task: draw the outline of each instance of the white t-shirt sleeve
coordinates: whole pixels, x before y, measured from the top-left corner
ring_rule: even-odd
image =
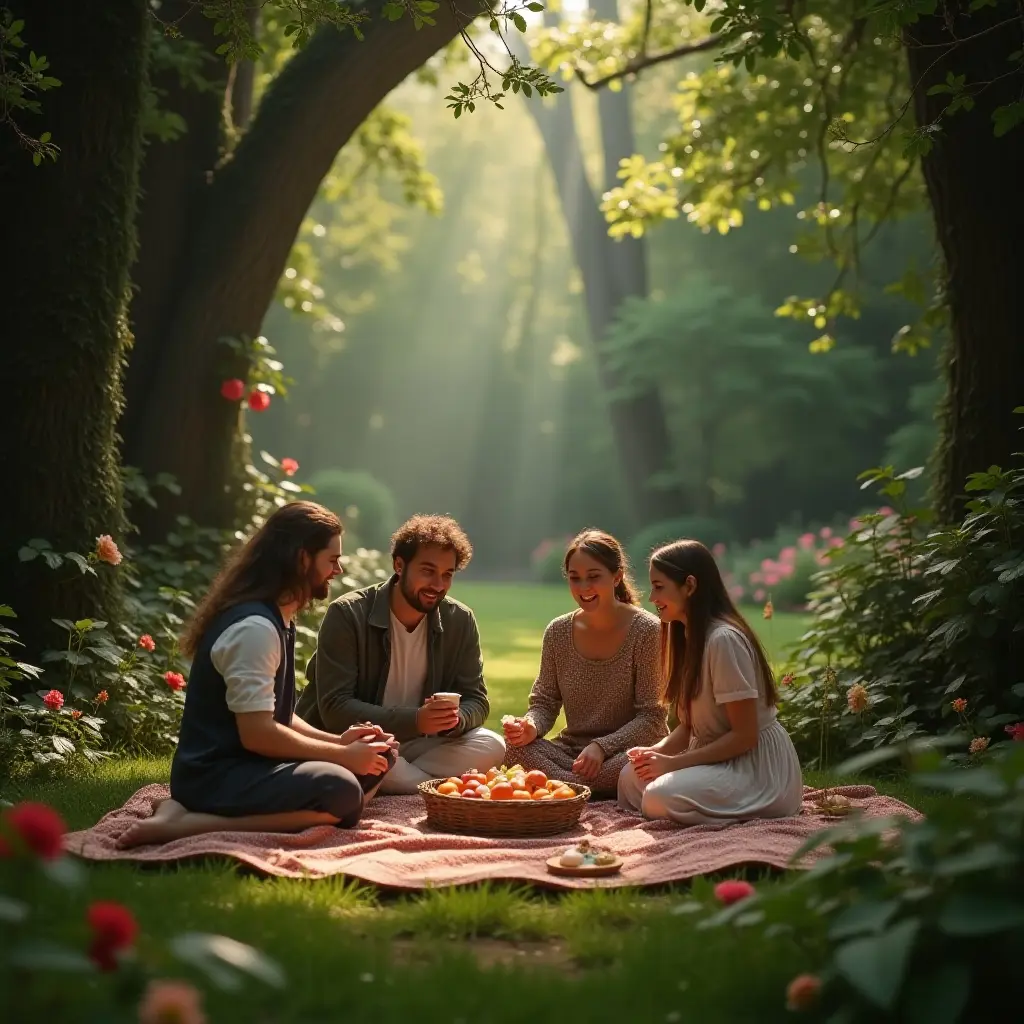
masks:
[[[275,708],[274,681],[281,661],[281,642],[277,629],[269,619],[257,615],[243,619],[224,630],[211,649],[211,662],[225,680],[227,706],[233,713],[244,713],[267,711],[273,712]]]
[[[757,663],[746,638],[735,629],[728,627],[714,630],[707,641],[707,657],[715,703],[720,704],[743,700],[760,698]]]

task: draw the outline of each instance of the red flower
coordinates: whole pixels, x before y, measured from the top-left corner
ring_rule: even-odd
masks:
[[[138,641],[138,646],[143,649],[149,652],[153,652],[156,646],[152,636],[148,634],[143,634]]]
[[[225,379],[221,385],[220,392],[223,398],[229,401],[236,402],[242,399],[245,392],[245,382],[239,378]]]
[[[82,712],[77,709],[72,709],[70,713],[72,718],[76,720],[82,718]]]
[[[822,984],[820,979],[814,975],[802,974],[792,979],[787,988],[786,1006],[791,1011],[801,1011],[811,1008],[818,1000]]]
[[[45,804],[34,802],[22,802],[9,809],[2,819],[10,829],[18,835],[26,847],[44,860],[54,860],[62,854],[62,839],[66,829],[63,819],[54,809]],[[2,850],[5,856],[9,854],[9,847],[5,842]]]
[[[93,932],[93,938],[89,950],[90,957],[104,972],[116,969],[117,961],[114,955],[117,951],[131,946],[137,934],[138,926],[131,912],[121,904],[110,901],[98,901],[91,904],[87,911],[87,921]]]
[[[756,890],[750,883],[740,880],[728,880],[718,883],[714,888],[714,895],[722,904],[729,905],[754,895]]]
[[[99,704],[105,704],[109,699],[109,695],[106,690],[102,690],[98,692],[95,698],[95,702]]]
[[[299,470],[299,463],[295,459],[288,457],[282,459],[280,465],[283,472],[288,476],[292,476]]]
[[[968,704],[967,700],[963,698],[957,698],[950,703],[955,713],[962,714],[966,711]]]
[[[60,710],[64,703],[64,698],[61,692],[55,689],[51,689],[43,698],[43,703],[52,710]]]
[[[185,678],[180,673],[168,671],[163,677],[166,683],[172,690],[176,692],[185,688],[186,684]]]
[[[788,673],[783,675],[780,681],[781,686],[786,687],[791,686],[794,682],[794,674]]]
[[[1017,722],[1019,723],[1005,726],[1005,731],[1015,742],[1024,742],[1024,722]]]
[[[261,412],[266,410],[269,406],[271,402],[271,396],[266,392],[258,390],[253,390],[248,397],[248,404],[250,409],[255,412]]]

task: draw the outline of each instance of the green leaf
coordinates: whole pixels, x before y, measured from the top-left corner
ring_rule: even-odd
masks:
[[[29,906],[21,901],[14,900],[0,894],[0,921],[15,924],[25,920],[29,914]]]
[[[930,788],[948,791],[957,794],[967,794],[985,797],[999,798],[1007,794],[1007,784],[991,771],[984,768],[974,768],[963,771],[943,771],[914,774],[911,779],[917,784]]]
[[[830,940],[835,941],[866,933],[878,933],[886,926],[899,909],[898,902],[891,900],[886,902],[872,901],[851,904],[837,917],[830,928],[828,934]]]
[[[81,886],[86,877],[85,869],[79,862],[69,856],[62,856],[54,860],[42,863],[43,873],[53,882],[69,889]]]
[[[521,14],[513,13],[511,16],[513,22],[518,30],[524,34],[527,30],[527,23]]]
[[[23,944],[11,954],[8,961],[13,966],[27,968],[36,971],[44,971],[93,973],[95,967],[90,959],[78,950],[43,940]]]
[[[71,741],[64,737],[59,735],[53,735],[51,739],[52,746],[57,753],[64,755],[75,753],[75,744]]]
[[[953,877],[998,869],[1015,865],[1019,860],[1009,850],[995,842],[989,841],[972,847],[963,853],[951,855],[941,858],[934,867],[934,874],[940,877]]]
[[[959,891],[953,892],[939,915],[938,927],[948,935],[964,937],[982,936],[1017,928],[1024,924],[1024,906],[1006,899],[984,894],[973,894]]]
[[[920,925],[918,919],[909,919],[901,922],[879,936],[870,936],[850,941],[836,950],[835,963],[838,970],[853,987],[880,1009],[889,1010],[894,1006],[904,977],[909,959]]]
[[[1024,99],[997,108],[992,112],[993,132],[996,137],[1001,137],[1019,125],[1024,122]]]
[[[27,562],[33,560],[39,555],[39,551],[37,549],[27,546],[23,546],[18,551],[18,557],[20,562]]]
[[[283,988],[286,980],[283,971],[276,963],[254,948],[225,936],[202,933],[186,933],[174,937],[170,944],[172,951],[180,959],[203,971],[218,986],[230,990],[238,989],[241,983],[235,971],[241,972],[274,987]]]

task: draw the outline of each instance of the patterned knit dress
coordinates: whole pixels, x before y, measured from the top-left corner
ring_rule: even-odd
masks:
[[[618,776],[627,762],[626,749],[653,744],[667,734],[667,713],[661,702],[660,620],[644,610],[636,609],[624,642],[613,657],[597,661],[580,656],[573,641],[573,612],[556,618],[546,628],[543,639],[540,671],[529,696],[529,709],[524,717],[537,728],[538,739],[524,747],[508,747],[507,760],[530,770],[539,769],[552,778],[589,786],[596,796],[613,796]],[[607,757],[596,781],[587,782],[572,771],[572,764],[581,751],[592,742],[598,743]],[[554,741],[543,739],[564,707],[567,726]]]

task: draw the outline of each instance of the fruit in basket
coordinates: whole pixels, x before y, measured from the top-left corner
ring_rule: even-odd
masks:
[[[568,785],[564,781],[549,779],[546,784],[548,791],[553,792]]]
[[[539,789],[533,792],[531,799],[535,801],[542,800],[548,800],[552,799],[551,793],[545,789]]]
[[[485,775],[475,771],[464,773],[461,777],[461,781],[464,785],[473,782],[486,785],[487,779]]]
[[[441,795],[458,795],[460,791],[459,786],[449,780],[436,787],[436,792]]]
[[[524,801],[531,801],[531,794],[524,788],[522,789],[513,790],[512,798],[513,800]]]
[[[469,798],[476,799],[480,799],[480,795],[477,788],[468,786],[461,792],[461,797],[464,799]]]
[[[553,791],[551,795],[553,799],[570,799],[575,797],[576,795],[575,791],[567,785],[563,784],[561,787]]]
[[[486,773],[486,779],[488,783],[489,783],[496,779],[499,774],[501,774],[500,770],[495,767],[491,767]]]
[[[541,788],[546,788],[548,780],[544,772],[538,770],[534,770],[527,773],[524,780],[526,786],[531,792]]]
[[[508,800],[513,798],[514,790],[511,784],[507,782],[502,782],[494,785],[490,791],[492,800]]]

